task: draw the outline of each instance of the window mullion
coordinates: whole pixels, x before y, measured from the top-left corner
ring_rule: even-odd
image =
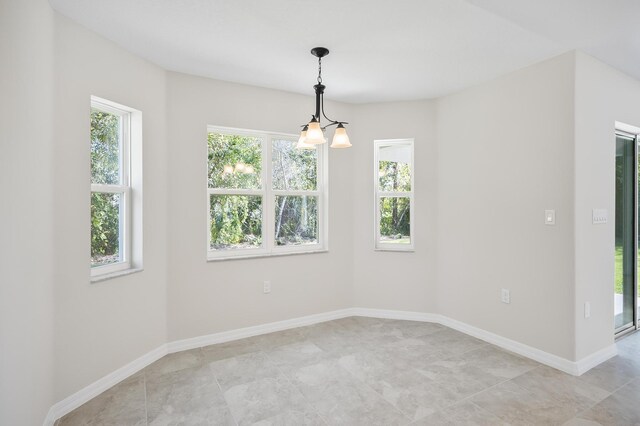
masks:
[[[271,136],[267,135],[264,140],[263,155],[264,162],[263,165],[263,203],[264,207],[263,218],[264,222],[263,224],[264,242],[267,252],[271,253],[273,250],[275,241],[274,240],[274,224],[275,196],[273,195],[272,172],[272,148],[273,141]]]
[[[115,185],[95,184],[91,184],[91,192],[112,193],[121,193],[126,191],[130,188],[128,186],[120,185]]]
[[[210,195],[231,195],[252,196],[250,195],[257,196],[261,196],[264,194],[264,190],[234,189],[211,188],[207,188],[207,193]]]
[[[413,192],[398,192],[378,191],[377,194],[381,197],[388,197],[401,198],[405,197],[410,198],[413,196]]]
[[[273,196],[309,196],[307,197],[314,196],[318,196],[322,193],[321,192],[316,190],[273,190],[271,191]]]

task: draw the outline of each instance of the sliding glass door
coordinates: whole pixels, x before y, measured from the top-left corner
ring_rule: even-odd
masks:
[[[638,292],[637,288],[638,266],[638,237],[637,226],[638,210],[637,183],[638,177],[637,136],[620,132],[616,134],[616,195],[615,222],[615,306],[614,310],[615,318],[615,332],[619,333],[635,328],[637,323]]]

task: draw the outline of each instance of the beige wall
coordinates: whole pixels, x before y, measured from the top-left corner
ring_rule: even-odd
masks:
[[[330,251],[326,253],[267,258],[206,262],[206,229],[206,139],[207,125],[296,133],[298,124],[307,121],[315,106],[312,97],[211,80],[175,73],[167,73],[167,102],[170,121],[168,137],[170,163],[169,176],[169,233],[170,243],[168,253],[169,275],[169,340],[175,340],[318,313],[353,306],[352,269],[351,256],[353,244],[351,232],[353,203],[351,188],[353,152],[348,150],[329,150],[329,237]],[[343,104],[327,103],[327,112],[346,121],[353,121],[352,108]],[[264,279],[272,282],[272,293],[263,295],[262,289]]]
[[[354,129],[351,133],[354,157],[351,179],[351,191],[353,199],[353,249],[355,306],[359,307],[426,312],[435,312],[437,291],[436,281],[437,223],[437,212],[436,197],[437,181],[436,116],[435,101],[420,101],[358,105],[355,110]],[[415,187],[415,201],[414,224],[415,252],[404,252],[374,251],[374,186],[373,141],[377,139],[414,138]]]
[[[138,58],[60,15],[55,16],[55,70],[56,80],[54,175],[55,196],[53,203],[56,295],[55,346],[55,398],[59,400],[166,342],[167,230],[167,151],[165,101],[165,71]],[[143,155],[144,271],[138,273],[93,284],[89,283],[90,233],[89,210],[90,198],[89,119],[91,94],[143,111]]]
[[[46,2],[15,2],[0,1],[0,137],[0,222],[2,226],[0,236],[0,424],[16,426],[41,424],[53,401],[53,299],[52,192],[54,188],[52,182],[53,70],[53,40],[52,12]]]
[[[568,53],[438,101],[438,279],[439,313],[570,360],[574,359],[574,254],[573,151],[574,54]],[[544,209],[556,209],[556,226],[544,226]],[[505,304],[500,301],[500,288],[511,290],[511,304]]]
[[[575,318],[576,326],[576,357],[580,359],[613,343],[613,311],[615,220],[615,121],[640,128],[640,82],[621,73],[585,54],[576,53],[575,174],[575,232],[576,262],[575,266],[576,282]],[[595,207],[608,209],[609,222],[605,225],[592,225],[592,211]],[[584,318],[584,302],[591,302],[591,319]]]

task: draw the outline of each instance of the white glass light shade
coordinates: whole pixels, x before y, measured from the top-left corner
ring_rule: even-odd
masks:
[[[331,148],[347,148],[352,146],[351,144],[345,128],[340,123],[335,131],[331,146]]]
[[[315,145],[313,145],[306,143],[306,140],[307,130],[303,130],[300,135],[300,137],[296,146],[297,149],[315,149]]]
[[[325,138],[319,123],[313,119],[308,125],[308,128],[305,140],[304,142],[307,144],[314,145],[322,144],[327,142]]]
[[[255,171],[252,165],[246,165],[243,171],[243,173],[248,174],[253,174]]]
[[[240,162],[235,165],[235,171],[238,172],[243,172],[245,169],[245,164],[244,164]]]

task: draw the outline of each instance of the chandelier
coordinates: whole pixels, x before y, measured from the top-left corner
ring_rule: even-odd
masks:
[[[311,50],[311,54],[318,58],[318,72],[317,83],[314,87],[316,96],[316,110],[309,123],[303,126],[298,143],[296,147],[302,149],[315,149],[316,145],[325,144],[327,140],[324,135],[324,131],[331,126],[337,126],[332,141],[331,148],[347,148],[352,146],[350,142],[344,126],[347,122],[332,120],[325,115],[324,108],[323,96],[326,86],[322,84],[322,70],[321,61],[323,57],[329,54],[329,49],[322,47],[316,47]],[[320,113],[329,123],[322,127]]]

